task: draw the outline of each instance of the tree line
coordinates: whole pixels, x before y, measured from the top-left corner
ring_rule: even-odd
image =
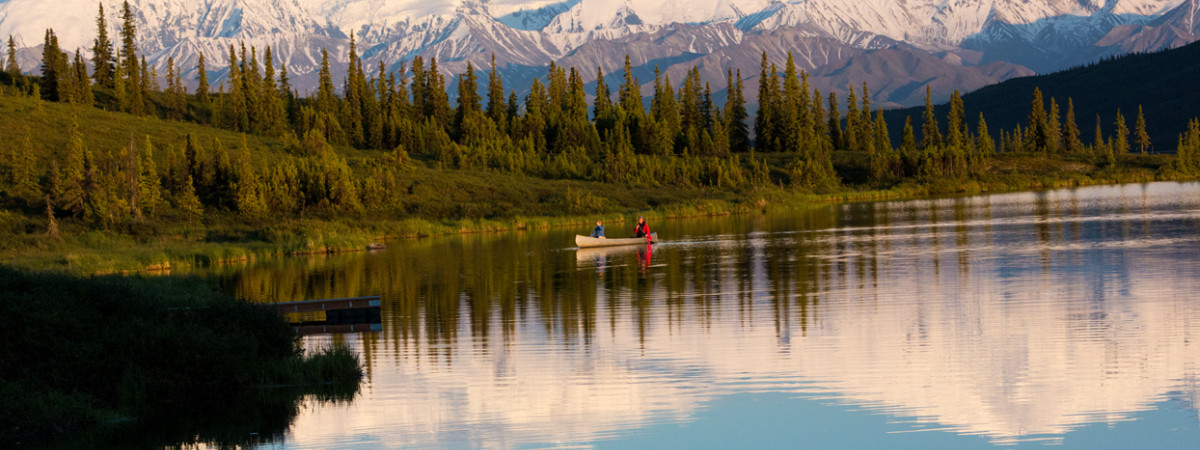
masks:
[[[578,179],[623,184],[739,188],[786,182],[796,188],[826,191],[843,183],[831,158],[836,151],[866,154],[870,185],[887,186],[909,179],[965,178],[983,173],[995,152],[1025,152],[1092,157],[1101,164],[1115,165],[1117,156],[1150,146],[1140,108],[1132,132],[1119,111],[1108,135],[1098,117],[1093,142],[1085,145],[1069,98],[1063,120],[1056,98],[1046,103],[1038,89],[1033,94],[1028,125],[992,136],[982,113],[971,127],[959,92],[953,93],[944,126],[936,113],[927,87],[919,139],[911,118],[905,123],[899,147],[894,147],[881,108],[873,111],[868,85],[850,86],[843,112],[837,95],[814,90],[790,54],[782,70],[762,53],[757,96],[758,112],[750,118],[740,69],[727,68],[724,104],[714,101],[712,88],[693,66],[680,85],[656,69],[648,109],[628,54],[619,85],[611,89],[599,67],[594,87],[587,89],[580,71],[552,63],[545,77],[535,78],[523,99],[506,87],[494,59],[486,72],[470,64],[457,78],[458,98],[453,106],[439,61],[418,56],[395,72],[382,63],[368,71],[351,34],[346,78],[337,87],[324,49],[316,95],[302,98],[292,86],[285,63],[278,66],[272,50],[229,46],[224,81],[212,87],[208,61],[200,54],[195,89],[189,92],[172,57],[161,75],[138,54],[134,15],[126,1],[122,8],[118,44],[111,41],[102,5],[91,52],[91,74],[78,49],[73,56],[61,49],[53,29],[45,33],[40,77],[23,77],[11,36],[3,69],[11,83],[6,92],[36,96],[46,101],[70,103],[281,138],[292,157],[267,165],[249,158],[257,150],[244,143],[235,163],[220,143],[201,143],[189,138],[183,148],[155,149],[150,140],[121,149],[89,149],[75,126],[66,162],[38,163],[26,135],[23,148],[6,154],[0,170],[8,180],[8,197],[46,205],[48,214],[64,212],[100,223],[158,213],[166,206],[194,221],[208,209],[229,209],[254,219],[277,213],[387,211],[403,203],[403,180],[414,155],[444,168],[496,171],[554,179]],[[1200,133],[1194,123],[1180,138],[1176,171],[1200,175]],[[370,152],[373,161],[356,172],[333,146],[350,146]],[[772,168],[763,156],[783,155],[784,165]],[[152,154],[165,151],[160,171]],[[487,74],[486,85],[480,90],[480,74]]]

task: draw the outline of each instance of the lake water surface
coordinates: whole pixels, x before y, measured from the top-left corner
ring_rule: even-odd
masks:
[[[1200,436],[1200,184],[1156,183],[936,200],[849,204],[784,214],[670,221],[652,224],[663,244],[597,251],[574,249],[573,235],[588,228],[478,235],[390,243],[386,252],[268,262],[215,272],[227,290],[252,301],[283,301],[378,294],[383,297],[383,332],[305,338],[306,347],[344,341],[362,354],[368,376],[352,403],[306,402],[284,437],[267,448],[529,447],[692,448],[798,447],[879,448],[973,448],[1060,445],[1076,448],[1196,448]],[[610,237],[633,226],[609,225]]]

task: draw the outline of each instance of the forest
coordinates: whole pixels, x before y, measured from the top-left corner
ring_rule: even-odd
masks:
[[[365,67],[352,36],[347,77],[335,84],[324,49],[317,93],[304,98],[293,88],[285,65],[278,65],[270,48],[229,47],[220,84],[209,84],[214,65],[201,56],[194,90],[171,59],[162,75],[138,52],[133,14],[126,3],[114,42],[101,6],[90,61],[59,46],[54,30],[46,30],[39,77],[19,65],[11,36],[0,76],[0,99],[9,111],[0,127],[6,141],[0,159],[0,199],[6,234],[40,234],[61,240],[60,221],[80,230],[107,230],[134,235],[147,221],[207,226],[233,221],[257,228],[287,219],[320,218],[331,221],[489,219],[520,215],[553,216],[621,212],[714,197],[745,203],[802,194],[830,196],[852,192],[897,190],[927,194],[1047,187],[1045,180],[1012,179],[1030,167],[1070,169],[1067,184],[1193,178],[1200,174],[1200,122],[1193,119],[1176,142],[1177,156],[1141,156],[1151,145],[1142,111],[1115,111],[1115,121],[1083,130],[1072,99],[1046,98],[1034,88],[1026,124],[1008,130],[989,128],[984,113],[968,118],[961,94],[955,92],[941,117],[927,94],[923,115],[906,121],[897,147],[881,109],[873,110],[869,86],[851,87],[845,99],[812,89],[790,56],[781,66],[762,55],[756,113],[751,117],[740,68],[727,67],[726,101],[719,105],[696,67],[679,84],[657,72],[648,102],[627,56],[621,85],[609,87],[600,68],[590,84],[578,69],[553,65],[520,98],[492,67],[458,73],[455,103],[436,59],[417,57],[397,70]],[[648,193],[660,197],[648,202],[622,200]],[[492,206],[463,206],[469,200]]]

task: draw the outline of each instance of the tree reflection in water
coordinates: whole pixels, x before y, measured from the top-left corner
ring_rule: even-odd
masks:
[[[376,396],[339,417],[343,426],[393,436],[410,445],[565,442],[585,442],[658,421],[686,420],[710,399],[736,392],[812,392],[960,433],[986,435],[996,444],[1063,435],[1087,423],[1117,423],[1169,397],[1194,402],[1200,357],[1195,336],[1200,330],[1200,304],[1189,299],[1200,290],[1200,185],[1169,183],[940,200],[843,205],[779,215],[665,222],[660,228],[663,245],[596,252],[571,249],[569,229],[398,242],[382,253],[282,260],[223,270],[226,289],[258,302],[380,294],[384,299],[384,332],[347,337],[363,354]],[[342,432],[314,424],[302,415],[289,439],[328,443]]]

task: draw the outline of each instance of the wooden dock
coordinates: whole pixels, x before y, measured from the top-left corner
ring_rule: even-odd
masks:
[[[347,333],[358,332],[381,331],[381,313],[382,299],[378,296],[360,297],[290,302],[270,304],[277,312],[291,323],[296,331],[301,334]]]
[[[377,308],[381,307],[381,296],[367,296],[365,297],[358,297],[338,299],[332,299],[305,301],[278,303],[272,304],[279,313],[296,313],[320,311],[329,311],[350,309]]]

